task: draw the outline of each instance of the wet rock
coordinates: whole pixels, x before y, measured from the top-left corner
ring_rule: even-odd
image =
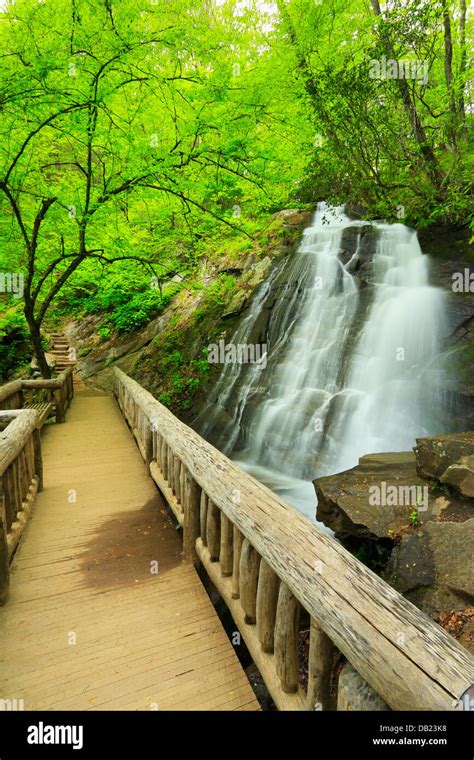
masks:
[[[377,693],[360,675],[350,663],[346,663],[339,676],[338,685],[337,711],[388,711],[391,709],[387,704]]]
[[[420,476],[430,479],[441,480],[449,468],[474,455],[474,432],[465,432],[448,435],[428,437],[417,439],[417,444],[414,450],[416,455],[417,471]],[[456,474],[453,472],[452,479],[456,481]],[[466,476],[470,473],[466,472]]]
[[[463,495],[467,497],[474,498],[474,455],[462,457],[459,462],[449,466],[441,476],[440,481],[456,489]]]
[[[447,363],[453,386],[449,391],[450,430],[461,430],[474,427],[474,386],[472,380],[474,373],[474,292],[466,288],[459,292],[453,287],[456,279],[468,269],[470,273],[474,272],[474,266],[472,262],[472,249],[468,227],[444,227],[437,225],[431,228],[421,230],[418,235],[423,252],[430,255],[430,279],[433,284],[443,288],[446,293],[447,329],[446,341],[451,350]]]
[[[341,249],[338,253],[337,256],[340,262],[346,267],[347,263],[348,264],[352,257],[352,255],[349,251],[345,249]]]
[[[273,263],[272,258],[266,257],[257,262],[252,268],[249,273],[249,276],[246,281],[247,286],[254,288],[258,285],[261,284],[266,277]]]
[[[276,213],[273,218],[282,220],[286,228],[287,227],[292,227],[303,228],[309,224],[313,215],[313,212],[299,209],[285,209]]]
[[[399,544],[395,546],[383,577],[395,588],[426,613],[436,620],[442,610],[463,610],[466,606],[474,602],[474,573],[472,565],[472,556],[474,556],[474,518],[463,523],[451,522],[429,522],[413,534],[403,536]]]
[[[343,541],[349,537],[356,537],[360,539],[375,540],[399,534],[409,526],[411,514],[416,507],[417,498],[426,496],[427,492],[423,490],[428,484],[417,474],[414,454],[411,452],[371,454],[360,458],[359,465],[352,469],[338,474],[316,479],[314,483],[318,500],[317,518],[333,530],[338,538]]]
[[[473,454],[465,454],[472,449],[473,433],[449,435],[417,440],[416,456],[411,452],[372,454],[360,458],[358,466],[348,471],[314,481],[318,499],[317,518],[333,530],[344,545],[372,567],[380,571],[385,580],[436,621],[443,610],[462,610],[474,602],[474,568],[471,561],[474,551],[474,501],[468,495],[472,486]],[[422,473],[439,481],[433,485]],[[374,493],[380,495],[378,501],[369,497]],[[439,480],[449,483],[450,488],[440,485]]]
[[[240,314],[246,306],[248,299],[248,293],[244,290],[238,290],[231,299],[223,315],[222,314],[223,318],[226,318]]]

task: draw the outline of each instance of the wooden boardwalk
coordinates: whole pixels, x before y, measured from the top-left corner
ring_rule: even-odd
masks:
[[[177,709],[250,710],[260,709],[254,693],[193,566],[182,561],[180,540],[114,399],[94,392],[79,391],[69,412],[66,424],[46,426],[43,436],[45,487],[36,499],[32,517],[13,562],[10,599],[0,612],[1,699],[22,699],[26,710],[96,710],[100,709],[161,710]]]

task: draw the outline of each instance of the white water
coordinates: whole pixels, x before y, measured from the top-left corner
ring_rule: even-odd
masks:
[[[359,250],[344,267],[338,256],[345,227],[361,228],[368,223],[349,220],[341,208],[331,209],[320,203],[311,227],[305,230],[299,250],[283,271],[278,267],[253,300],[248,316],[241,322],[232,343],[252,342],[260,310],[264,307],[273,282],[283,273],[284,286],[273,309],[268,329],[268,363],[265,369],[258,365],[225,365],[213,395],[218,404],[201,415],[198,427],[204,436],[217,427],[221,427],[221,448],[233,457],[239,464],[283,496],[291,503],[314,520],[315,496],[311,480],[316,476],[337,472],[356,465],[361,454],[412,449],[416,437],[437,432],[442,404],[442,374],[440,357],[445,329],[445,303],[443,290],[429,286],[428,258],[422,254],[415,232],[401,224],[375,224],[379,236],[369,271],[370,284],[362,295],[359,279],[348,272]],[[244,448],[234,451],[244,419],[247,439]],[[226,409],[226,421],[218,420],[221,409]]]

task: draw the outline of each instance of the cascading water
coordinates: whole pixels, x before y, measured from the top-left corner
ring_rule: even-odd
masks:
[[[266,363],[225,365],[208,404],[195,422],[197,429],[245,468],[314,520],[314,492],[311,479],[352,467],[364,453],[411,449],[417,436],[439,432],[443,396],[442,343],[446,332],[444,291],[429,285],[428,258],[422,254],[415,232],[401,224],[368,223],[349,219],[340,207],[331,209],[320,203],[311,227],[305,230],[298,253],[278,265],[253,298],[248,314],[241,322],[230,343],[247,344],[263,341],[267,347]],[[369,230],[374,241],[371,259],[362,253],[361,241]],[[354,242],[352,255],[343,249],[343,236],[350,230]],[[271,311],[263,333],[259,320],[264,309]]]

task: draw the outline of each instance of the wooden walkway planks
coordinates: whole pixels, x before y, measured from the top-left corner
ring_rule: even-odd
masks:
[[[0,612],[1,699],[24,699],[25,710],[99,709],[163,710],[174,709],[259,710],[253,691],[193,566],[181,560],[181,543],[115,402],[109,396],[78,392],[65,424],[48,426],[43,437],[45,489],[37,498],[32,518],[13,563],[10,599]],[[158,575],[150,572],[158,562]]]

